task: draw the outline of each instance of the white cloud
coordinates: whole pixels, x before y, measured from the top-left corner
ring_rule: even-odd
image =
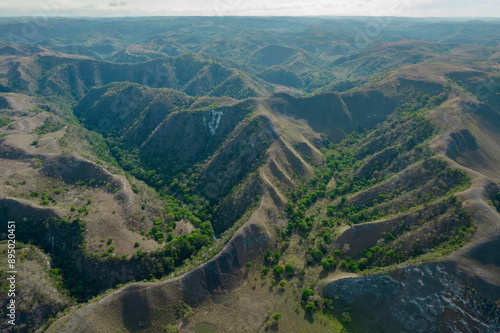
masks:
[[[263,15],[267,16],[338,15],[375,16],[379,15],[404,16],[465,16],[500,17],[500,1],[496,0],[357,0],[307,0],[290,2],[286,0],[263,0],[252,2],[241,0],[188,0],[184,1],[162,0],[109,0],[104,2],[100,0],[17,0],[15,7],[10,0],[0,0],[0,16],[27,15],[38,15],[49,8],[53,16],[129,16],[202,15],[210,16],[219,15]]]
[[[128,5],[128,3],[124,1],[119,1],[115,0],[111,2],[110,1],[109,6],[113,7],[124,6]]]

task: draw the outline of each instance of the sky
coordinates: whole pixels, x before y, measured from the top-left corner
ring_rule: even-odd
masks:
[[[81,17],[88,16],[97,17],[144,16],[218,16],[233,15],[256,16],[312,16],[316,15],[327,16],[393,16],[416,17],[489,17],[500,18],[500,0],[299,0],[255,0],[251,1],[235,0],[130,0],[0,0],[0,16],[32,16],[55,17],[61,16],[72,17],[76,16]]]

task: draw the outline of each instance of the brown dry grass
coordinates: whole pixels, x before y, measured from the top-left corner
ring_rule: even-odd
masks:
[[[69,212],[72,206],[79,208],[87,204],[88,199],[93,202],[89,206],[89,215],[83,216],[87,227],[86,237],[87,251],[97,253],[107,250],[109,246],[101,242],[102,239],[114,238],[112,245],[116,247],[115,255],[131,255],[138,249],[133,245],[139,241],[141,250],[148,251],[158,248],[159,244],[140,235],[140,230],[150,231],[154,218],[161,217],[163,204],[145,184],[138,182],[139,194],[134,194],[126,177],[112,174],[102,167],[74,153],[64,154],[59,141],[65,134],[67,128],[40,136],[32,134],[35,129],[43,124],[48,115],[44,112],[36,114],[29,112],[25,115],[20,115],[19,107],[34,107],[31,97],[19,94],[8,94],[18,115],[14,116],[14,129],[4,129],[3,133],[9,134],[0,141],[0,151],[3,157],[0,161],[0,195],[5,196],[23,198],[37,204],[41,200],[30,195],[36,190],[40,195],[45,192],[53,196],[58,202],[54,205],[62,210],[65,216],[74,216],[77,212]],[[76,177],[94,169],[96,179],[104,177],[119,188],[119,192],[111,192],[103,187],[91,187],[74,183],[66,183],[56,175],[46,174],[45,167],[50,164],[52,168],[57,169],[59,164],[69,162],[70,168],[65,169]],[[76,140],[71,144],[85,146],[85,142],[76,141],[77,137],[71,137]],[[146,211],[140,210],[143,203],[148,207]],[[32,144],[34,140],[39,140],[37,145]]]

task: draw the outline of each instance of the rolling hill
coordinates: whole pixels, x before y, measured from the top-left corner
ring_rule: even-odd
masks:
[[[500,70],[495,22],[433,22],[429,19],[395,19],[377,35],[361,45],[356,34],[368,23],[356,18],[171,18],[53,19],[32,41],[4,42],[0,49],[0,223],[3,229],[9,220],[15,221],[19,260],[18,328],[28,332],[386,332],[500,331],[500,226]],[[21,29],[17,20],[1,19],[0,31],[10,35]],[[0,304],[5,315],[7,281],[2,278]],[[0,247],[6,251],[6,234],[2,232]],[[16,331],[3,322],[1,330]]]

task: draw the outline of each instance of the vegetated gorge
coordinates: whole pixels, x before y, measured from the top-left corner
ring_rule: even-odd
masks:
[[[0,20],[0,250],[7,258],[7,221],[15,221],[17,267],[16,294],[16,326],[0,321],[1,332],[500,332],[500,23],[496,21],[434,21],[423,19],[328,18],[173,17],[169,18]],[[0,261],[0,313],[6,319],[8,297],[7,260]],[[379,24],[377,35],[363,33],[370,24]],[[26,24],[35,28],[27,35]]]

